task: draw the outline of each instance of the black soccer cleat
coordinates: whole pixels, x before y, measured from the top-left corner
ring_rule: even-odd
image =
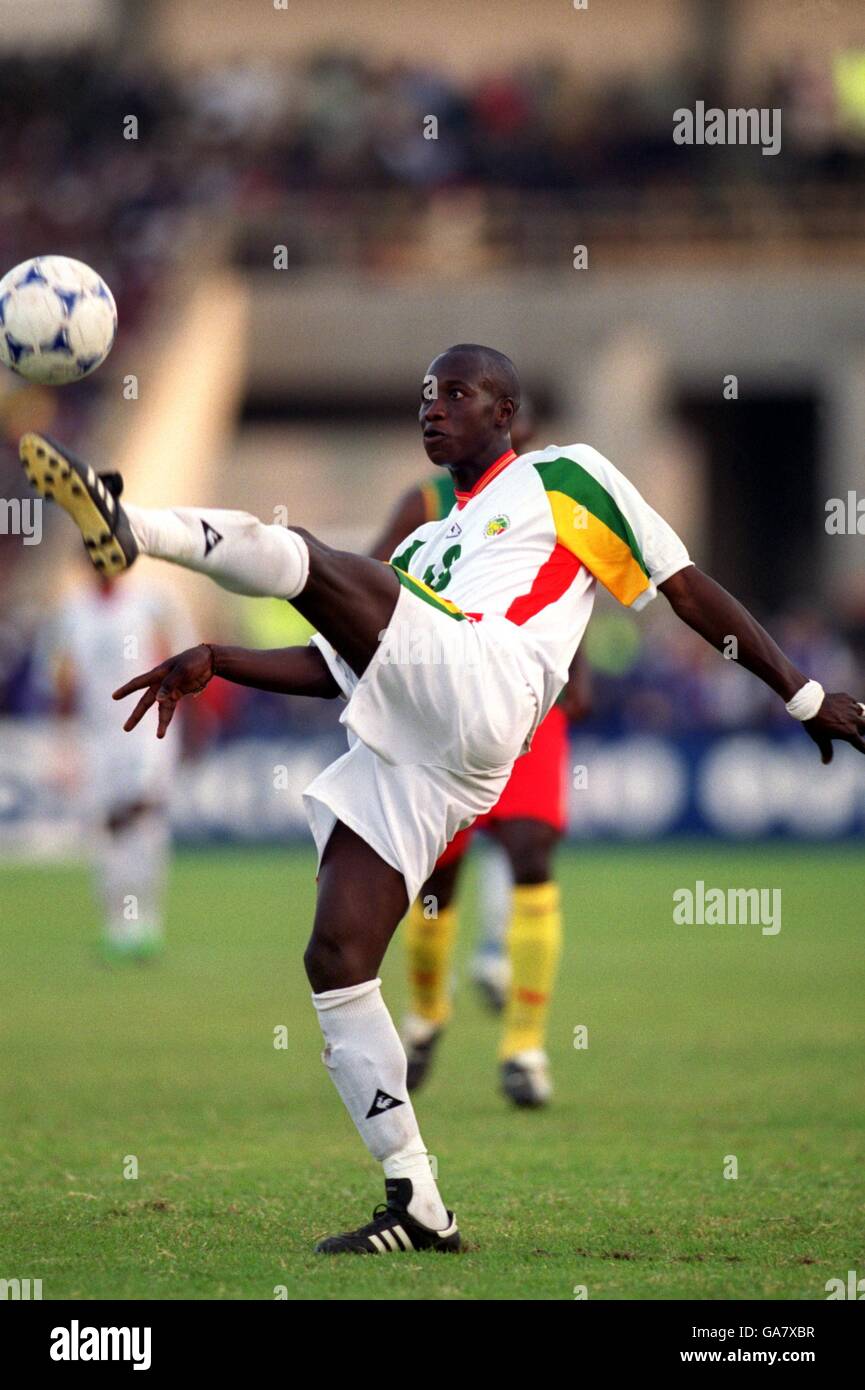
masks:
[[[542,1108],[548,1104],[552,1095],[552,1083],[550,1077],[548,1060],[543,1050],[537,1049],[516,1054],[502,1061],[500,1068],[500,1081],[503,1094],[519,1108]]]
[[[471,979],[485,1008],[494,1013],[499,1014],[503,1012],[506,1005],[511,973],[509,960],[502,951],[480,950],[474,958],[471,967]]]
[[[407,1061],[406,1087],[409,1092],[417,1090],[426,1079],[433,1060],[435,1049],[444,1032],[443,1026],[433,1024],[414,1015],[408,1015],[404,1021],[402,1038],[406,1053]]]
[[[412,1184],[410,1178],[386,1179],[387,1203],[375,1208],[372,1221],[356,1230],[325,1238],[316,1244],[315,1253],[332,1255],[345,1253],[364,1254],[377,1254],[432,1250],[439,1252],[458,1252],[461,1248],[461,1239],[453,1213],[448,1211],[449,1224],[444,1230],[436,1231],[422,1225],[409,1215],[407,1208],[412,1196]]]
[[[67,449],[46,436],[28,432],[20,440],[19,453],[28,480],[44,498],[58,502],[71,517],[80,530],[89,556],[95,568],[107,576],[119,574],[130,567],[138,555],[138,548],[127,516],[119,500],[123,487],[122,475],[115,472],[98,475],[92,467],[79,460]]]

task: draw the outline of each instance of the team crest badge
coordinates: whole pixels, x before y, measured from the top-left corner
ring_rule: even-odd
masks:
[[[488,520],[483,533],[485,537],[494,537],[508,529],[510,525],[510,518],[502,513]]]

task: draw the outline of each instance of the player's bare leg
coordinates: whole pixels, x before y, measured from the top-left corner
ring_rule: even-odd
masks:
[[[387,627],[399,596],[399,583],[393,570],[382,562],[328,547],[301,528],[267,525],[248,513],[211,508],[149,509],[120,501],[124,482],[118,473],[100,475],[65,447],[45,436],[30,433],[21,437],[20,454],[29,482],[45,497],[54,500],[66,510],[82,533],[92,563],[103,573],[120,574],[142,553],[205,574],[223,587],[242,596],[287,598],[328,639],[356,674],[361,674],[376,650],[381,632]]]
[[[319,1253],[384,1253],[408,1249],[459,1250],[460,1241],[455,1221],[441,1201],[406,1086],[406,1055],[381,994],[378,970],[389,942],[408,905],[403,877],[354,832],[338,821],[325,848],[320,867],[315,924],[304,960],[325,1042],[323,1060],[367,1148],[384,1166],[387,1202],[368,1225],[322,1241],[317,1247]]]
[[[383,860],[369,844],[342,823],[337,823],[324,850],[318,876],[316,914],[304,961],[310,984],[315,992],[347,988],[376,977],[391,939],[407,908],[405,881],[401,873]]]
[[[498,821],[495,834],[509,857],[514,879],[513,906],[507,941],[511,977],[505,1011],[504,1028],[499,1050],[501,1086],[505,1094],[518,1106],[535,1107],[546,1104],[553,1093],[545,1047],[547,1016],[561,949],[561,918],[559,889],[553,878],[553,855],[560,836],[556,827],[533,818]]]
[[[454,899],[463,856],[436,867],[410,908],[405,931],[411,1003],[403,1022],[402,1035],[408,1059],[407,1081],[409,1092],[418,1089],[427,1077],[435,1052],[451,1014],[450,987],[450,965],[457,924]]]
[[[309,553],[309,573],[304,589],[293,600],[294,606],[335,648],[357,675],[362,674],[375,652],[384,631],[391,619],[400,593],[399,582],[392,566],[367,557],[330,548],[305,531],[297,531],[306,541]]]
[[[515,885],[523,886],[543,884],[552,879],[554,854],[560,839],[560,833],[554,826],[540,820],[526,817],[495,821],[495,837],[504,850],[510,862]]]

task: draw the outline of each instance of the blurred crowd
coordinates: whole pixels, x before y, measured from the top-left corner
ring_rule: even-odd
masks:
[[[763,79],[760,89],[727,90],[719,73],[694,66],[600,84],[571,67],[533,60],[517,71],[478,74],[467,87],[430,64],[386,67],[359,55],[330,52],[302,64],[241,63],[177,78],[94,54],[0,56],[0,152],[3,174],[0,264],[8,265],[35,246],[62,245],[92,258],[123,297],[124,320],[132,323],[175,239],[179,218],[190,205],[255,213],[290,195],[393,190],[420,192],[463,186],[574,193],[607,200],[612,210],[654,188],[688,187],[709,201],[725,181],[861,180],[865,171],[865,54],[839,53],[832,63],[803,54]],[[754,148],[683,147],[672,141],[673,111],[701,100],[708,106],[782,107],[783,158],[765,158]],[[138,119],[134,146],[126,120],[132,114]]]
[[[467,87],[436,69],[435,62],[414,67],[384,65],[334,51],[293,66],[243,63],[180,78],[89,54],[0,56],[0,268],[42,251],[59,250],[93,263],[115,290],[123,333],[135,333],[161,276],[174,257],[189,212],[254,216],[306,201],[338,202],[348,194],[407,193],[410,209],[442,190],[479,189],[573,195],[625,215],[634,199],[676,188],[711,204],[724,180],[767,184],[794,203],[800,182],[835,181],[855,190],[865,181],[865,54],[846,53],[830,64],[806,54],[764,78],[761,90],[726,90],[717,74],[690,68],[596,86],[573,68],[535,61],[513,72],[478,74]],[[702,728],[771,721],[777,703],[731,662],[722,663],[687,632],[649,642],[627,624],[605,618],[592,626],[588,649],[596,684],[595,719],[609,727]],[[98,405],[101,380],[59,392],[39,392],[8,379],[0,393],[0,495],[13,496],[20,486],[12,445],[22,419],[74,443]],[[783,159],[767,158],[752,148],[724,150],[677,146],[672,139],[672,112],[701,100],[708,106],[781,106],[784,114]],[[848,644],[812,616],[779,618],[775,627],[801,665],[842,687],[852,685]],[[45,703],[31,679],[32,651],[7,613],[0,616],[0,713],[36,711]],[[245,695],[227,705],[233,725],[290,729],[331,715],[306,713],[290,702]],[[0,536],[0,582],[5,552],[20,549],[17,538]]]
[[[636,204],[666,207],[672,198],[710,207],[741,183],[769,186],[794,209],[800,182],[832,182],[854,193],[865,178],[865,53],[838,53],[832,63],[803,54],[763,80],[761,90],[726,90],[718,73],[693,66],[599,84],[570,66],[532,60],[516,71],[478,74],[467,87],[430,64],[388,67],[357,54],[329,52],[297,65],[241,62],[180,77],[108,53],[0,53],[0,264],[2,271],[41,251],[60,251],[92,263],[112,287],[119,309],[121,338],[135,333],[196,209],[208,223],[239,220],[238,254],[259,262],[272,257],[274,236],[242,233],[270,216],[291,244],[291,225],[304,224],[288,250],[295,261],[337,255],[335,215],[359,229],[351,253],[381,263],[381,241],[411,241],[411,223],[439,193],[476,189],[501,194],[499,208],[514,211],[532,194],[569,198],[628,224]],[[783,157],[765,158],[754,147],[724,149],[673,144],[672,112],[699,101],[714,105],[781,105],[784,115]],[[72,441],[100,390],[99,381],[68,392],[53,408],[65,413],[54,427]],[[17,405],[0,390],[0,440],[13,437]],[[524,259],[532,248],[515,233],[504,240]],[[367,219],[360,205],[346,213],[348,195],[366,199]],[[0,488],[8,482],[9,458],[0,456]],[[390,190],[395,199],[388,216],[380,199]],[[207,249],[199,231],[196,255]]]

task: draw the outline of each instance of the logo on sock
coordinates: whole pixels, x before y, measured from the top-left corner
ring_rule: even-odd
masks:
[[[405,1102],[394,1097],[380,1089],[377,1089],[375,1097],[371,1106],[365,1118],[369,1119],[393,1109],[405,1103]]]
[[[203,528],[205,539],[205,559],[215,547],[224,537],[209,524],[206,520],[202,519],[201,523]]]

